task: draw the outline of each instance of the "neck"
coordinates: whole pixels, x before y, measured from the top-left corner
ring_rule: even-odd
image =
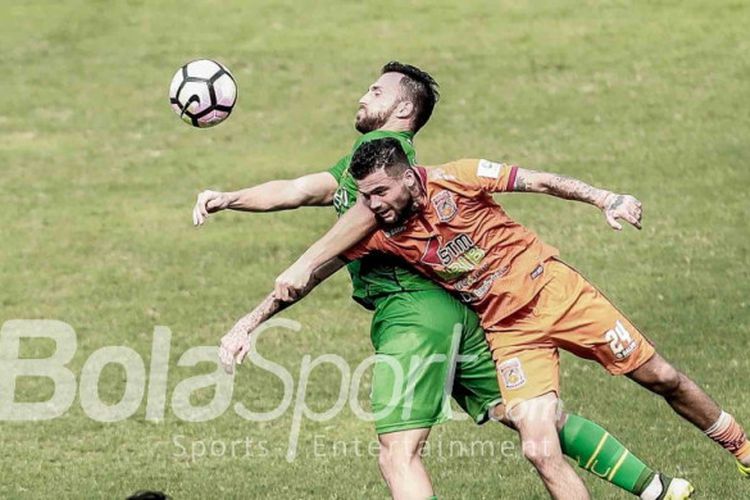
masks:
[[[395,118],[397,119],[390,119],[381,127],[377,130],[385,131],[396,132],[407,132],[411,131],[410,125],[409,121],[404,120]]]

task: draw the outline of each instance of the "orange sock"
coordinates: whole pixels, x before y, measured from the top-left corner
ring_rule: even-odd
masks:
[[[734,455],[738,460],[743,460],[750,456],[750,444],[744,430],[735,420],[732,415],[722,411],[716,422],[708,429],[703,432],[718,444]]]

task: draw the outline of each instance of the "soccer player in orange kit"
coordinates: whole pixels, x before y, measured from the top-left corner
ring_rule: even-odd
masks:
[[[750,447],[744,431],[731,415],[723,411],[700,387],[657,354],[652,345],[625,316],[577,272],[558,259],[558,250],[543,243],[534,233],[510,219],[492,197],[492,193],[511,191],[538,192],[593,204],[603,210],[609,224],[619,230],[618,218],[640,227],[641,205],[634,197],[597,189],[577,180],[484,160],[463,160],[432,168],[411,167],[397,142],[383,138],[359,147],[349,167],[360,191],[360,210],[353,209],[277,281],[277,290],[260,307],[236,325],[236,331],[249,331],[276,311],[302,295],[343,263],[341,259],[328,260],[339,253],[352,260],[374,251],[397,256],[462,299],[479,314],[497,367],[500,386],[506,407],[522,438],[524,453],[537,469],[553,498],[589,498],[585,486],[563,458],[556,436],[555,419],[559,398],[559,348],[565,349],[581,357],[597,361],[613,375],[623,374],[662,397],[682,416],[735,456],[741,473],[750,471]],[[222,361],[230,364],[244,355],[242,345],[222,345]],[[377,222],[382,229],[369,234]],[[367,237],[351,248],[360,236]],[[366,217],[369,209],[376,217]]]

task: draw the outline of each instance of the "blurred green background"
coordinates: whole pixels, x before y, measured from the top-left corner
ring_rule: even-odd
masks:
[[[245,422],[232,411],[206,423],[184,423],[170,410],[171,389],[183,379],[215,370],[211,363],[179,368],[176,361],[191,346],[214,345],[235,320],[268,293],[275,276],[335,220],[332,208],[260,215],[220,214],[203,229],[192,228],[190,214],[196,193],[205,188],[234,189],[268,180],[324,170],[349,150],[357,135],[352,126],[357,100],[388,60],[397,59],[428,69],[441,84],[443,98],[416,143],[420,161],[429,165],[463,157],[484,157],[567,174],[639,197],[644,203],[644,230],[614,233],[592,208],[543,197],[510,195],[500,199],[512,216],[535,230],[612,297],[656,343],[663,354],[701,383],[746,425],[750,425],[750,398],[742,387],[750,365],[748,180],[750,137],[750,5],[742,1],[584,1],[518,2],[382,1],[378,2],[142,1],[3,1],[0,22],[0,63],[4,104],[0,110],[0,303],[1,319],[42,318],[67,322],[77,331],[78,349],[69,367],[76,375],[93,351],[108,345],[126,345],[140,354],[148,368],[154,327],[161,324],[173,330],[165,421],[145,421],[145,400],[135,415],[119,423],[98,423],[85,416],[78,399],[63,417],[44,422],[0,422],[0,498],[121,498],[138,489],[160,489],[180,498],[384,498],[388,495],[372,456],[334,453],[333,442],[373,441],[373,427],[346,410],[327,423],[303,422],[297,460],[285,462],[292,410],[270,423]],[[565,356],[563,360],[563,396],[568,408],[601,423],[655,467],[691,479],[705,498],[740,499],[750,497],[750,484],[739,477],[729,456],[671,413],[667,406],[626,380],[610,378],[598,366]],[[281,316],[301,322],[301,332],[279,330],[262,337],[259,352],[297,375],[304,355],[339,354],[354,367],[370,354],[369,314],[349,300],[349,279],[342,273]],[[448,454],[450,442],[517,442],[513,433],[497,426],[477,428],[468,422],[451,422],[435,429],[428,464],[439,498],[546,498],[545,491],[517,450],[506,456]],[[185,126],[168,107],[167,90],[172,75],[185,61],[203,57],[217,58],[231,69],[239,85],[238,107],[226,123],[206,131]],[[243,366],[236,379],[233,400],[256,410],[275,408],[283,396],[281,381],[256,366]],[[339,373],[331,366],[316,369],[306,391],[312,407],[323,412],[339,394]],[[179,448],[248,439],[265,442],[268,453],[185,457]],[[102,373],[99,397],[115,404],[124,391],[124,370],[111,364]],[[50,379],[20,378],[15,399],[40,402],[53,393]],[[628,498],[594,477],[584,476],[595,498]],[[52,342],[24,342],[23,356],[49,356]],[[209,403],[212,390],[197,392],[194,404]],[[369,389],[366,376],[359,397],[365,403]]]

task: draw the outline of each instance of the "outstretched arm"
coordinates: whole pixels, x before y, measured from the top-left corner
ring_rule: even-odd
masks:
[[[337,186],[337,181],[330,172],[320,172],[289,180],[275,180],[237,191],[225,192],[206,190],[198,195],[193,212],[193,224],[199,226],[204,223],[210,214],[226,209],[253,212],[265,212],[292,209],[304,206],[314,206],[331,205]]]
[[[318,267],[314,272],[306,287],[291,300],[282,300],[277,298],[273,292],[266,296],[264,300],[255,308],[237,321],[227,334],[221,339],[219,349],[219,359],[226,372],[232,375],[235,364],[240,364],[248,352],[250,345],[250,335],[253,330],[279,312],[300,300],[319,284],[344,266],[345,262],[337,258],[329,261]]]
[[[593,205],[602,210],[609,225],[616,230],[621,230],[622,226],[616,219],[623,219],[641,230],[642,208],[642,203],[632,196],[624,194],[619,194],[591,186],[582,181],[561,175],[551,173],[539,172],[527,169],[517,168],[513,190],[519,192],[530,192],[543,193],[565,199],[585,202]]]
[[[296,262],[279,276],[276,280],[275,295],[284,300],[289,300],[306,288],[314,270],[329,260],[337,257],[354,246],[376,229],[377,223],[374,213],[359,199],[356,204],[344,214],[328,232],[311,246]]]

